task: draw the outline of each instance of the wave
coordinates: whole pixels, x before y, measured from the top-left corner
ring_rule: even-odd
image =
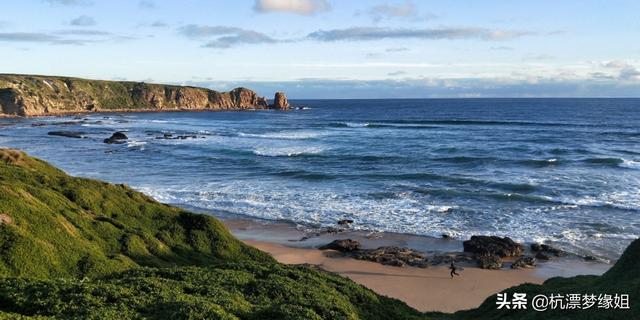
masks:
[[[272,175],[282,177],[298,179],[302,180],[317,181],[332,180],[336,178],[332,175],[321,173],[311,172],[303,170],[287,170],[285,171],[281,171],[273,173]]]
[[[625,168],[630,169],[640,169],[640,161],[633,160],[621,158],[589,158],[587,159],[581,160],[586,163],[593,164],[608,165],[608,166]]]
[[[363,128],[368,126],[370,124],[368,123],[348,122],[333,122],[328,124],[329,127],[340,128]]]
[[[621,164],[625,161],[624,160],[620,158],[589,158],[581,160],[583,161],[583,162],[591,164],[596,164],[611,165],[616,166]]]
[[[370,123],[365,126],[365,127],[373,129],[381,128],[382,129],[409,129],[413,130],[434,129],[438,129],[442,127],[430,125],[420,125],[398,124],[386,124]]]
[[[360,127],[364,124],[372,123],[376,124],[401,125],[461,125],[459,126],[468,125],[495,126],[560,126],[564,127],[569,126],[591,126],[587,124],[573,124],[553,122],[541,122],[519,121],[507,121],[485,120],[444,120],[446,119],[438,120],[435,119],[431,120],[382,120],[366,121],[361,123],[357,123]],[[341,126],[348,126],[355,123],[345,121],[331,123],[334,125]]]
[[[551,166],[555,166],[561,163],[562,162],[555,158],[551,158],[553,159],[540,160],[542,159],[532,159],[524,160],[520,161],[520,163],[526,166],[528,166],[538,168]]]
[[[253,150],[254,154],[259,156],[274,157],[294,157],[304,155],[312,155],[321,153],[325,151],[325,149],[317,147],[283,147],[281,148],[262,148]]]
[[[328,132],[323,132],[303,130],[304,131],[284,131],[268,133],[257,134],[251,133],[245,133],[241,132],[237,135],[241,137],[254,138],[265,139],[288,140],[303,140],[317,138],[325,136],[329,134]]]
[[[640,169],[640,161],[636,161],[623,159],[623,162],[618,165],[621,167],[633,169]]]

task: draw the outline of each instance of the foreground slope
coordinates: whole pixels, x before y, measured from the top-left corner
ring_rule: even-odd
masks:
[[[279,264],[267,255],[238,241],[213,217],[195,214],[159,203],[125,186],[71,177],[44,162],[14,150],[0,149],[0,318],[35,317],[66,319],[168,319],[410,319],[423,316],[400,301],[383,297],[347,279],[302,266],[292,267]]]
[[[219,92],[203,88],[142,83],[138,82],[92,80],[78,78],[47,76],[0,74],[0,116],[37,116],[85,112],[142,111],[203,110],[222,110],[265,109],[269,107],[266,99],[258,96],[256,92],[245,88],[238,88],[228,92]],[[274,108],[289,108],[284,106],[275,105]]]
[[[3,218],[0,228],[0,276],[17,276],[34,278],[98,276],[139,266],[163,267],[185,265],[204,265],[219,261],[273,261],[267,255],[236,240],[219,221],[207,216],[193,214],[177,208],[161,204],[123,185],[113,185],[98,181],[71,177],[44,162],[14,150],[0,149],[0,214]]]

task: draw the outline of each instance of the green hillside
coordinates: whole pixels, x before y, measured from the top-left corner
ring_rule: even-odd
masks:
[[[421,315],[399,301],[382,297],[346,279],[304,267],[289,267],[276,263],[270,256],[235,239],[218,220],[210,216],[195,214],[159,203],[125,186],[72,177],[40,160],[32,158],[19,151],[0,148],[0,318],[35,315],[65,319],[105,319],[117,317],[121,319],[234,319],[238,318],[249,319],[386,319],[411,318]]]

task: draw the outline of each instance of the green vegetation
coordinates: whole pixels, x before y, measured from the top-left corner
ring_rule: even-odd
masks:
[[[193,214],[177,208],[161,204],[123,185],[113,185],[93,180],[70,177],[63,172],[41,161],[12,150],[0,150],[0,213],[12,221],[0,225],[0,276],[14,276],[36,278],[69,277],[95,277],[140,266],[165,267],[187,265],[206,265],[221,261],[250,261],[273,262],[269,256],[236,240],[219,221],[211,217]]]
[[[625,293],[631,296],[631,311],[610,311],[601,309],[536,312],[532,310],[496,310],[496,296],[490,297],[477,309],[450,314],[422,314],[394,299],[383,297],[347,279],[307,266],[287,266],[277,263],[267,255],[236,240],[218,220],[208,216],[195,214],[159,203],[125,186],[71,177],[44,162],[14,150],[0,149],[0,319],[349,319],[640,319],[640,306],[635,299],[640,296],[640,240],[634,241],[614,267],[602,277],[588,276],[549,279],[542,285],[523,285],[508,289],[508,293],[527,293],[529,298],[537,294],[600,293]]]
[[[289,267],[277,263],[269,256],[236,240],[219,221],[212,217],[190,213],[177,208],[161,204],[125,186],[71,177],[44,162],[14,150],[0,149],[0,272],[0,319],[20,316],[38,316],[59,318],[96,319],[120,318],[185,319],[412,319],[422,315],[401,302],[380,296],[350,280],[306,267]]]

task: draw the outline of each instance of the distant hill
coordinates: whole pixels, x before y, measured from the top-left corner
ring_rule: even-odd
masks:
[[[89,80],[76,78],[51,76],[0,74],[0,115],[9,116],[35,116],[68,114],[86,112],[106,112],[202,110],[234,110],[265,109],[270,108],[267,99],[258,96],[257,92],[244,88],[238,88],[228,92],[219,92],[203,88],[154,84],[139,82]]]

